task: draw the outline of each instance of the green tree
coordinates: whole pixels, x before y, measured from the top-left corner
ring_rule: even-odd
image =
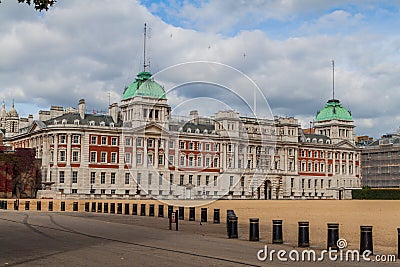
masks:
[[[33,4],[35,9],[41,12],[42,10],[46,10],[46,11],[52,6],[55,4],[56,0],[18,0],[19,3],[25,3],[29,5]],[[1,0],[0,0],[0,4],[1,2]]]

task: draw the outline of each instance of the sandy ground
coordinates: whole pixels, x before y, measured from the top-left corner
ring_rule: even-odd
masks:
[[[397,229],[400,225],[400,201],[361,200],[232,200],[220,200],[200,206],[196,201],[183,202],[185,201],[174,202],[174,211],[179,206],[185,206],[185,221],[182,228],[191,226],[189,230],[205,235],[219,236],[226,238],[226,230],[225,226],[226,216],[226,210],[233,209],[238,217],[239,227],[239,239],[248,240],[249,218],[260,218],[260,241],[270,244],[272,240],[272,219],[283,219],[283,233],[284,243],[289,247],[297,247],[298,221],[308,221],[310,225],[310,245],[315,248],[322,249],[326,248],[327,236],[327,223],[339,223],[339,237],[345,239],[348,244],[348,249],[358,249],[360,240],[360,226],[373,225],[374,254],[397,254],[397,246],[398,236]],[[138,213],[140,213],[140,204],[146,204],[146,215],[148,216],[149,204],[155,204],[155,216],[158,215],[159,204],[164,204],[164,217],[167,213],[167,205],[172,203],[161,203],[155,200],[79,200],[79,211],[84,211],[85,202],[96,202],[123,203],[123,209],[125,209],[124,203],[130,203],[130,215],[132,211],[132,204],[138,204]],[[211,227],[214,209],[220,209],[221,219],[221,226]],[[201,215],[201,207],[208,209],[208,222],[201,227],[199,223]],[[187,222],[189,214],[189,206],[196,206],[196,222]],[[78,200],[66,200],[66,211],[72,211],[73,202]],[[60,200],[54,200],[54,211],[60,211]],[[47,211],[48,200],[42,200],[42,211]],[[138,216],[135,220],[150,224],[148,219]],[[36,200],[30,200],[31,210],[36,210]],[[20,210],[24,209],[24,200],[20,200]],[[9,200],[8,209],[12,209],[13,202]]]

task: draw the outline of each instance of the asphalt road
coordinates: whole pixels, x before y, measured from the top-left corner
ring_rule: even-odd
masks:
[[[323,266],[400,266],[394,263],[370,264],[364,263],[335,262],[311,263],[290,262],[266,261],[262,262],[257,259],[257,252],[264,247],[264,242],[251,242],[243,240],[231,240],[224,237],[216,235],[206,235],[207,227],[216,231],[225,230],[224,225],[215,226],[211,224],[202,226],[203,231],[194,231],[184,225],[182,231],[168,231],[168,221],[164,218],[155,218],[132,216],[84,213],[66,213],[10,211],[1,210],[0,215],[0,266],[175,266]],[[273,245],[272,249],[283,249],[288,251],[294,247],[286,245],[278,246]]]

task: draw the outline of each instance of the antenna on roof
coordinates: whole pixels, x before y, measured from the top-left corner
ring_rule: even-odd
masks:
[[[334,74],[335,71],[334,66],[334,60],[332,60],[332,86],[333,98],[332,98],[334,101],[335,97],[335,89]]]
[[[143,53],[143,70],[146,71],[146,67],[149,65],[146,65],[146,43],[147,29],[147,25],[145,22],[144,27],[144,38]]]

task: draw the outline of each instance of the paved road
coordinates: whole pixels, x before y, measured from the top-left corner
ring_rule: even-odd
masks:
[[[251,242],[243,240],[231,240],[213,235],[204,235],[204,232],[192,231],[190,227],[183,225],[182,231],[168,231],[167,219],[118,215],[83,213],[61,213],[0,211],[0,266],[175,266],[311,266],[365,266],[366,264],[333,263],[329,262],[319,263],[314,263],[272,262],[261,262],[257,260],[256,253],[265,245],[261,242]],[[210,228],[224,230],[224,225],[214,226],[205,224],[202,229]],[[286,246],[274,246],[274,250],[283,249],[288,251],[294,247]],[[370,266],[383,266],[381,265],[367,264]],[[394,265],[386,263],[382,265],[390,266]],[[139,221],[143,225],[137,225]]]

